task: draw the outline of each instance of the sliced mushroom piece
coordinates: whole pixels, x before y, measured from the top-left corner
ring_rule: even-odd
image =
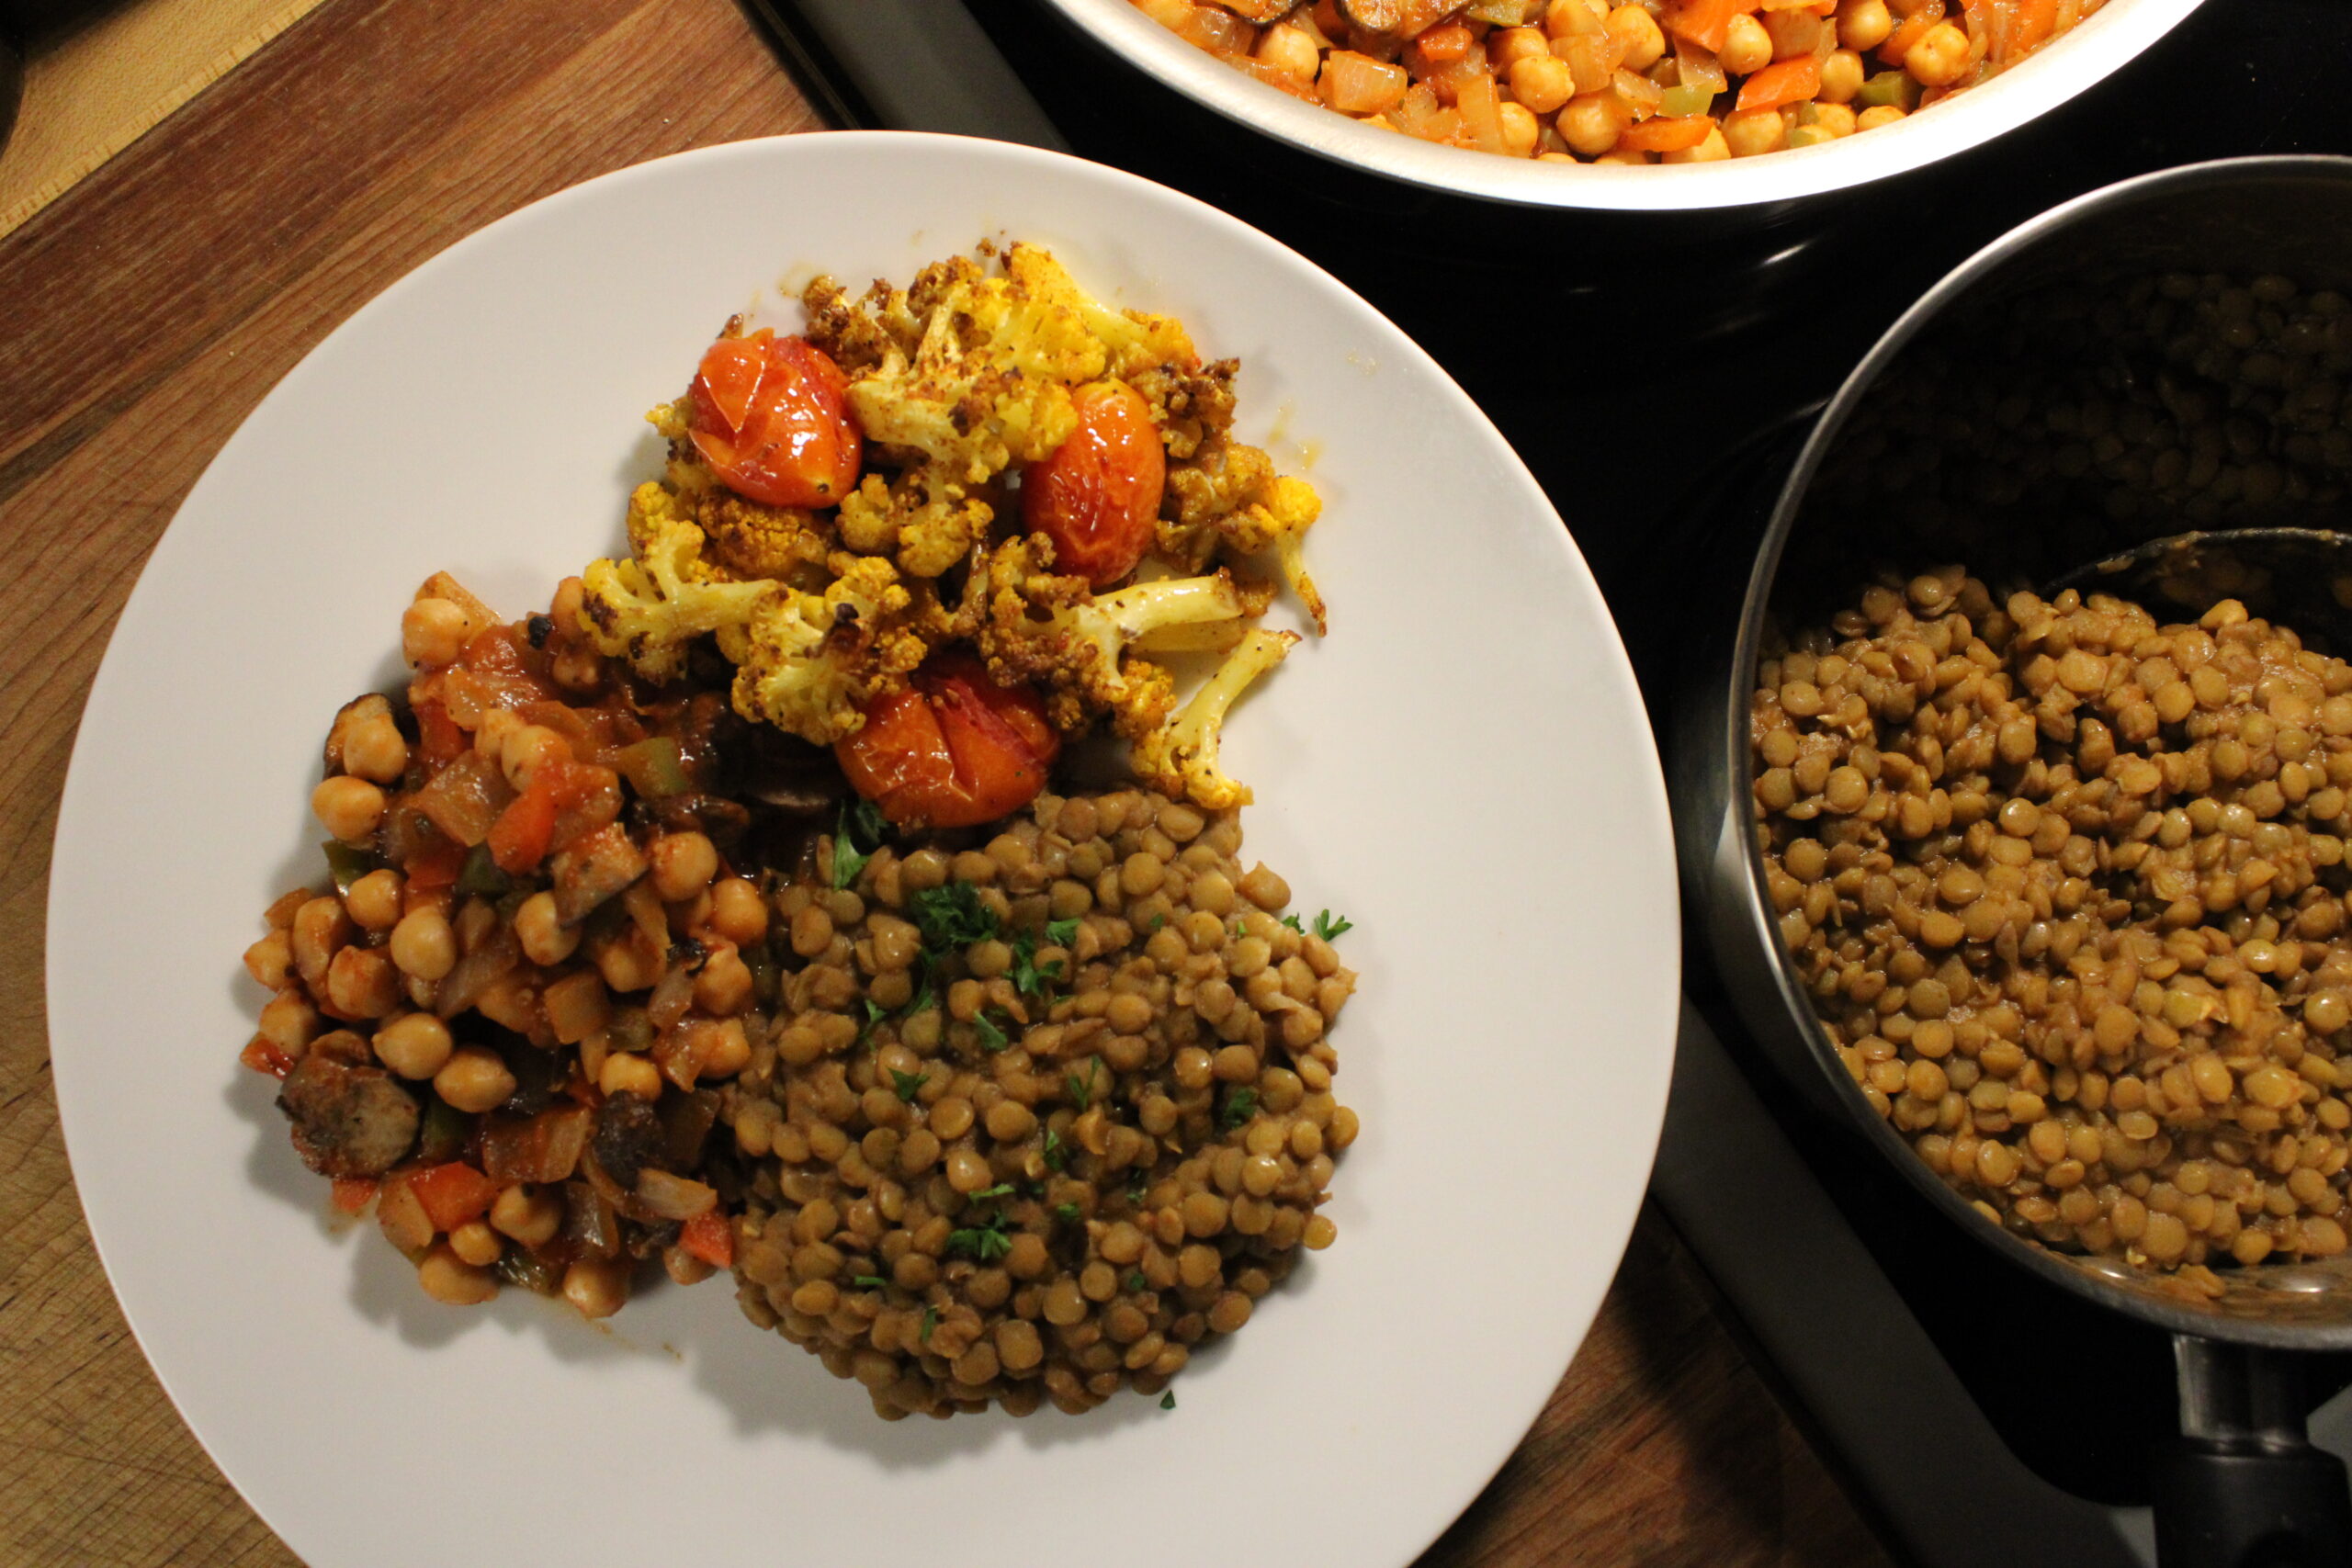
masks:
[[[649,868],[645,856],[618,824],[609,824],[566,847],[553,858],[551,873],[558,919],[565,927],[577,924],[605,901],[629,888]]]
[[[421,1117],[417,1101],[396,1079],[380,1068],[350,1065],[331,1055],[313,1053],[305,1056],[285,1077],[277,1103],[292,1123],[291,1139],[298,1153],[312,1171],[334,1179],[379,1176],[406,1156],[416,1141]]]

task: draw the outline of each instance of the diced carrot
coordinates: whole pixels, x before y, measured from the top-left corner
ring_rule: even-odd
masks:
[[[732,1228],[721,1213],[714,1208],[683,1223],[680,1235],[680,1246],[691,1256],[717,1269],[731,1268],[734,1253]]]
[[[1405,60],[1409,72],[1417,80],[1425,78],[1435,72],[1462,59],[1471,52],[1476,41],[1467,28],[1456,22],[1432,28],[1419,35],[1405,51]]]
[[[332,1201],[334,1208],[343,1213],[356,1215],[363,1212],[376,1195],[379,1185],[374,1178],[336,1178],[332,1184]]]
[[[1664,152],[1684,150],[1701,145],[1717,124],[1709,115],[1654,118],[1628,127],[1616,143],[1619,150]]]
[[[1727,39],[1730,22],[1736,16],[1754,13],[1761,4],[1761,0],[1678,0],[1661,19],[1665,30],[1711,51],[1721,51]]]
[[[467,749],[469,741],[463,730],[450,718],[445,703],[437,699],[415,703],[414,709],[420,731],[420,756],[428,765],[437,767],[453,760]]]
[[[1406,68],[1353,51],[1333,50],[1328,54],[1320,79],[1321,96],[1333,108],[1351,115],[1373,115],[1392,108],[1402,99],[1410,83]]]
[[[1808,55],[1775,62],[1746,78],[1737,100],[1738,110],[1745,111],[1770,108],[1815,97],[1820,86],[1819,62],[1813,57]]]
[[[403,1179],[437,1232],[446,1234],[489,1211],[500,1189],[480,1171],[462,1162],[455,1161],[411,1172]]]
[[[2007,7],[2013,15],[2009,55],[2010,60],[2021,56],[2045,41],[2058,30],[2060,9],[2059,0],[2009,0]],[[2007,63],[2002,60],[1996,64]]]
[[[512,875],[536,869],[550,850],[559,815],[579,794],[571,775],[582,771],[560,761],[543,763],[533,776],[528,789],[507,805],[491,828],[487,840],[498,868]]]
[[[278,1078],[284,1078],[295,1065],[293,1058],[281,1049],[266,1039],[256,1035],[241,1052],[239,1061],[245,1066]]]
[[[1911,46],[1945,17],[1941,0],[1927,1],[1894,30],[1878,51],[1878,57],[1883,63],[1900,66]]]

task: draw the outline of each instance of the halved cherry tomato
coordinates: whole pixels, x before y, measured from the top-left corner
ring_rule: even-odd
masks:
[[[1082,386],[1073,394],[1079,426],[1047,458],[1026,470],[1022,487],[1024,526],[1053,542],[1057,572],[1084,576],[1093,587],[1106,586],[1131,572],[1151,543],[1166,478],[1165,451],[1144,399],[1125,382],[1108,380]]]
[[[746,338],[721,338],[707,351],[689,392],[691,439],[725,485],[752,500],[777,506],[822,507],[836,505],[856,483],[862,461],[862,436],[846,406],[846,377],[827,355],[801,337],[778,338],[764,329]]]
[[[410,1172],[404,1179],[437,1232],[446,1234],[488,1212],[498,1195],[499,1188],[480,1171],[462,1162],[454,1161]]]
[[[961,827],[990,821],[1020,808],[1040,793],[1060,741],[1034,690],[996,685],[975,657],[953,653],[930,660],[912,676],[910,688],[868,708],[864,728],[836,745],[837,756],[853,788],[879,806],[886,818],[903,826]]]
[[[716,1268],[732,1268],[734,1247],[731,1227],[720,1211],[712,1209],[684,1222],[680,1235],[680,1246],[690,1255]]]

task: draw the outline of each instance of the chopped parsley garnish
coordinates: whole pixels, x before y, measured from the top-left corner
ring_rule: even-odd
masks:
[[[981,899],[974,884],[952,881],[941,886],[914,893],[910,904],[928,956],[935,958],[999,935],[998,917]]]
[[[1130,1273],[1125,1281],[1128,1292],[1141,1293],[1148,1290],[1148,1284],[1145,1275],[1138,1269]]]
[[[1165,923],[1165,914],[1155,912],[1148,925],[1148,930],[1152,932],[1157,932]]]
[[[887,1283],[882,1278],[870,1275],[859,1275],[852,1277],[852,1285],[864,1289],[883,1289]]]
[[[1090,1108],[1093,1099],[1095,1079],[1100,1067],[1097,1059],[1089,1057],[1084,1077],[1075,1070],[1066,1075],[1066,1085],[1069,1094],[1081,1113]]]
[[[876,1025],[887,1016],[886,1011],[869,997],[863,1000],[867,1016],[865,1023],[861,1027],[857,1039],[857,1043],[864,1044]]]
[[[989,1201],[1011,1195],[1016,1190],[1012,1183],[1001,1183],[994,1186],[975,1191],[967,1196],[971,1201]]]
[[[1010,1043],[1007,1034],[985,1014],[975,1015],[973,1022],[984,1050],[991,1054],[1004,1050]]]
[[[871,859],[871,853],[859,850],[851,809],[845,805],[839,814],[832,849],[832,886],[837,890],[850,887]],[[877,840],[870,838],[866,842],[872,846]]]
[[[1334,918],[1328,908],[1317,915],[1314,924],[1314,933],[1329,943],[1353,928],[1353,923],[1343,917]]]
[[[1159,1409],[1171,1411],[1176,1408],[1176,1398],[1171,1389],[1164,1393],[1159,1404]]]
[[[1043,1147],[1042,1157],[1049,1168],[1058,1172],[1068,1169],[1069,1149],[1062,1144],[1057,1133],[1049,1128],[1046,1133]]]
[[[935,1000],[930,976],[926,969],[921,986],[904,1010],[905,1015],[910,1017],[934,1006]]]
[[[1299,916],[1295,912],[1282,917],[1279,923],[1304,935],[1305,928]]]
[[[1022,932],[1013,937],[1014,964],[1011,973],[1016,990],[1024,995],[1036,996],[1043,994],[1047,981],[1060,977],[1063,968],[1062,961],[1055,959],[1041,966],[1035,963],[1036,940],[1031,933]]]
[[[1057,1219],[1067,1224],[1077,1224],[1080,1218],[1080,1211],[1077,1203],[1066,1201],[1056,1206],[1053,1212]]]
[[[1045,929],[1046,941],[1053,945],[1068,947],[1074,942],[1080,922],[1076,918],[1048,921]]]
[[[927,1306],[923,1313],[918,1338],[923,1343],[927,1343],[937,1323],[939,1314],[935,1307]]]
[[[1148,1190],[1149,1170],[1139,1167],[1130,1176],[1126,1194],[1130,1204],[1140,1207]]]
[[[1236,1130],[1249,1122],[1256,1112],[1258,1097],[1255,1089],[1242,1088],[1230,1093],[1218,1117],[1221,1129],[1227,1131]]]
[[[983,1263],[995,1262],[1004,1258],[1010,1252],[1011,1239],[1007,1230],[1010,1221],[1001,1212],[992,1214],[984,1225],[956,1229],[951,1232],[945,1249],[948,1255],[972,1258]]]
[[[911,1102],[927,1081],[925,1075],[905,1073],[896,1069],[890,1069],[890,1075],[895,1091],[902,1102]]]

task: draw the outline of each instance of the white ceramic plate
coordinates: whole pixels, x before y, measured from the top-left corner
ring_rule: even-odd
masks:
[[[1633,166],[1554,164],[1442,147],[1367,125],[1305,102],[1226,65],[1146,16],[1129,0],[1050,0],[1069,19],[1105,47],[1222,115],[1317,155],[1421,186],[1528,206],[1635,211],[1730,208],[1803,198],[1904,174],[1982,144],[2065,103],[2123,66],[2188,17],[2199,0],[2109,0],[2080,24],[1993,79],[1888,127],[1812,147],[1713,164]]]
[[[48,931],[54,1072],[77,1184],[119,1299],[161,1378],[223,1471],[312,1568],[429,1563],[1057,1564],[1407,1563],[1476,1495],[1537,1413],[1590,1322],[1629,1233],[1661,1122],[1676,1010],[1678,931],[1666,800],[1635,686],[1602,602],[1555,513],[1495,430],[1432,362],[1344,287],[1223,214],[1124,175],[1024,149],[951,139],[845,133],[726,146],[627,170],[544,201],[468,239],[363,309],[283,380],[220,453],[168,529],[126,608],[86,708],[58,826]],[[816,271],[907,278],[920,263],[996,234],[1044,242],[1100,294],[1181,315],[1206,351],[1242,356],[1243,432],[1310,471],[1328,504],[1309,550],[1334,617],[1234,718],[1229,763],[1259,791],[1245,829],[1305,903],[1354,919],[1342,949],[1365,980],[1340,1029],[1341,1091],[1367,1129],[1334,1183],[1340,1238],[1176,1383],[1176,1410],[1131,1395],[1088,1416],[878,1422],[863,1391],[741,1319],[726,1284],[651,1292],[604,1327],[518,1291],[482,1309],[435,1305],[369,1225],[330,1224],[323,1184],[297,1165],[266,1080],[235,1066],[261,997],[237,965],[270,899],[320,872],[306,803],[326,721],[350,694],[397,681],[397,615],[419,580],[447,567],[509,615],[543,604],[557,577],[617,547],[625,491],[659,462],[640,411],[677,389],[722,320]]]

